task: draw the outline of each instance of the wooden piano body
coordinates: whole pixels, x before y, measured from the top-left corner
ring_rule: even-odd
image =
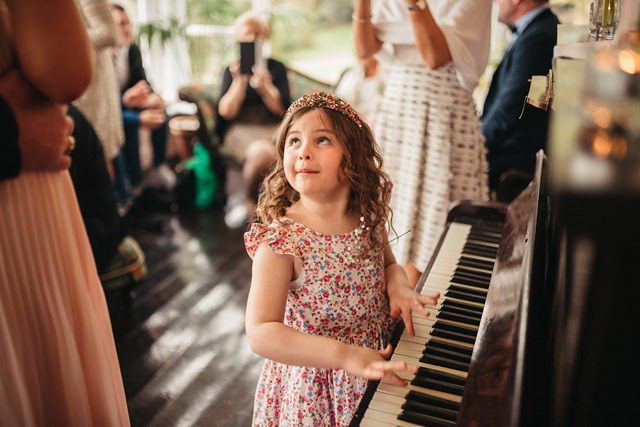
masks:
[[[417,286],[422,293],[433,292],[434,276],[441,274],[443,259],[453,256],[446,253],[454,229],[477,226],[502,229],[486,295],[467,367],[454,364],[454,386],[442,385],[439,370],[448,371],[437,357],[425,357],[432,350],[424,350],[424,355],[408,356],[419,340],[406,335],[400,326],[391,340],[395,348],[392,358],[404,358],[424,368],[427,376],[435,371],[433,384],[417,376],[405,391],[372,381],[352,422],[352,426],[547,426],[617,426],[640,425],[640,415],[634,415],[634,398],[625,390],[638,384],[637,364],[640,360],[640,199],[631,197],[583,195],[549,191],[546,156],[540,151],[534,182],[509,205],[461,203],[451,211],[446,229],[431,262]],[[456,323],[440,317],[446,308],[443,302],[434,312],[435,319],[425,322],[429,330],[421,346],[425,348],[442,339],[436,331],[437,324]],[[410,391],[423,397],[433,395],[444,402],[440,409],[437,399],[423,408],[406,395]],[[468,243],[455,243],[458,251],[453,257],[464,258]],[[456,279],[447,279],[445,286],[456,286]],[[454,360],[463,360],[460,354],[452,353]],[[457,397],[455,386],[464,388]],[[448,299],[445,287],[442,300]]]

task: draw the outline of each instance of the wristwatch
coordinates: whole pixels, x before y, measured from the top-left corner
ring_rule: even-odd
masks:
[[[417,2],[412,5],[408,6],[408,9],[410,12],[419,11],[426,9],[427,5],[426,0],[417,0]]]

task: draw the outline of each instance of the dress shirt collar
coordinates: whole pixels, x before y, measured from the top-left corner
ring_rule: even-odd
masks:
[[[514,38],[521,34],[536,17],[549,8],[549,3],[545,3],[531,10],[521,17],[515,22],[514,26],[516,30],[513,34]]]

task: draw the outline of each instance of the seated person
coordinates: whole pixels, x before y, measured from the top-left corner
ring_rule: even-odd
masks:
[[[72,161],[69,171],[91,247],[97,270],[104,287],[112,289],[114,284],[131,285],[140,280],[146,275],[146,267],[144,263],[144,254],[134,238],[127,235],[126,224],[119,216],[110,178],[101,143],[94,129],[84,115],[74,106],[69,104],[68,115],[73,119],[74,125],[73,135],[76,147],[69,153]]]
[[[269,168],[274,157],[272,138],[281,116],[290,104],[289,84],[285,64],[268,57],[262,62],[258,51],[256,64],[252,68],[252,74],[241,74],[240,69],[240,59],[233,62],[224,70],[218,107],[216,129],[223,143],[223,149],[236,161],[243,164],[243,179],[245,187],[244,200],[237,201],[233,207],[234,198],[230,198],[230,206],[226,219],[229,226],[239,226],[244,224],[248,216],[254,212],[257,201],[257,194],[265,172]],[[236,38],[238,42],[267,42],[270,30],[267,20],[261,15],[249,10],[235,20]]]
[[[144,183],[154,187],[163,187],[170,191],[175,179],[172,173],[166,165],[166,153],[168,137],[168,120],[163,99],[153,91],[147,79],[139,48],[133,41],[131,22],[127,13],[123,7],[117,4],[111,4],[111,13],[118,29],[118,46],[115,52],[116,71],[121,91],[122,115],[125,133],[125,142],[117,160],[116,173],[119,177],[118,186],[125,199],[139,191],[145,178],[140,159],[140,147],[139,134],[140,128],[150,129],[153,154],[153,167]]]

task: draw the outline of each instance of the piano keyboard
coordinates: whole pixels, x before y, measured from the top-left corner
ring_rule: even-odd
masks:
[[[400,375],[411,382],[406,388],[379,383],[360,422],[360,426],[414,426],[419,425],[440,427],[455,426],[477,332],[481,317],[501,236],[501,230],[486,224],[474,225],[452,222],[447,229],[440,248],[420,290],[421,294],[432,295],[439,291],[440,297],[436,305],[428,308],[430,316],[426,318],[419,314],[413,316],[415,337],[403,332],[394,350],[391,360],[403,360],[420,368],[416,376],[406,373]]]

